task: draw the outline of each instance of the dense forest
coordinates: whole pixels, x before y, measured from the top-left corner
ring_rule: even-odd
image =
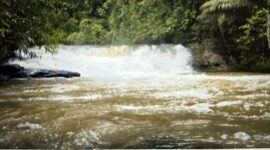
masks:
[[[2,62],[13,56],[15,49],[28,54],[27,47],[47,45],[48,51],[53,51],[53,45],[64,44],[78,45],[83,44],[101,45],[108,44],[143,44],[180,43],[186,45],[196,42],[201,43],[208,38],[212,40],[216,48],[216,52],[222,55],[228,64],[234,66],[240,70],[257,71],[270,71],[270,29],[270,15],[268,9],[269,1],[265,0],[0,0],[0,61]],[[31,56],[35,54],[28,53]]]

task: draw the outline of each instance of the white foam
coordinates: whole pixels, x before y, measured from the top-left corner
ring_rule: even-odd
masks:
[[[58,101],[67,102],[71,102],[75,100],[77,98],[72,96],[57,95],[56,96],[52,96],[47,99],[47,100],[52,101]]]
[[[236,105],[238,105],[242,103],[241,101],[222,101],[224,102],[220,102],[215,105],[218,107],[226,107]]]
[[[256,94],[251,94],[247,95],[235,96],[237,99],[246,99],[244,100],[254,99],[259,97],[270,98],[270,95],[266,94],[268,93],[258,93]]]
[[[194,90],[190,90],[176,91],[170,92],[166,91],[166,92],[155,93],[150,96],[152,96],[156,98],[180,98],[187,97],[203,99],[207,99],[212,98],[212,96],[207,89],[192,89]]]
[[[214,106],[212,104],[202,103],[198,103],[200,104],[196,104],[189,107],[190,110],[194,112],[201,113],[209,113],[214,111],[210,108]]]
[[[226,138],[227,140],[228,136],[229,135],[225,134],[220,137],[225,140]]]
[[[82,146],[90,148],[94,148],[95,144],[99,143],[100,139],[100,135],[97,133],[91,130],[84,130],[75,135],[75,138],[73,142],[75,145]]]
[[[182,112],[180,111],[194,112],[200,114],[212,113],[214,111],[210,108],[214,107],[214,105],[205,103],[200,103],[190,106],[181,105],[179,106],[170,105],[166,106],[162,105],[151,105],[145,106],[127,105],[114,105],[114,108],[119,111],[136,111],[145,113],[148,112],[159,112],[163,111],[168,112]]]
[[[74,86],[68,85],[63,85],[65,86],[57,84],[57,86],[56,84],[53,88],[49,89],[46,89],[56,93],[62,93],[75,90],[79,89],[79,86],[73,85]]]
[[[215,105],[203,103],[199,103],[191,106],[184,106],[186,105],[177,106],[167,105],[169,106],[157,105],[140,106],[130,105],[114,105],[115,109],[119,111],[138,111],[149,112],[154,111],[158,112],[163,111],[170,112],[185,111],[199,113],[205,114],[203,113],[210,113],[214,111],[210,108],[214,106]]]
[[[84,96],[68,96],[60,95],[52,96],[46,99],[47,98],[43,98],[43,100],[56,101],[71,102],[75,101],[76,100],[87,100],[85,101],[89,100],[90,101],[102,99],[110,97],[110,96],[103,95],[99,94],[92,94],[90,95],[91,94]]]
[[[254,139],[257,141],[263,141],[269,143],[270,141],[270,135],[268,134],[256,134],[255,136],[254,134]]]
[[[250,140],[251,138],[252,137],[248,134],[244,132],[238,132],[234,134],[234,138],[239,140],[246,141]]]
[[[104,81],[119,80],[127,80],[139,78],[148,77],[155,75],[165,74],[190,73],[194,71],[191,66],[192,60],[192,56],[189,50],[181,45],[151,45],[129,46],[60,46],[57,49],[57,53],[53,55],[44,52],[44,48],[40,49],[36,48],[30,50],[36,52],[43,58],[36,58],[23,61],[16,60],[9,62],[12,64],[18,64],[27,68],[57,69],[75,71],[80,73],[84,76],[89,77],[92,79]]]
[[[267,135],[266,137],[265,135],[263,139],[267,141],[270,141],[270,135]]]
[[[261,116],[268,118],[270,118],[270,112],[266,112]]]
[[[166,109],[167,108],[163,106],[163,107],[159,105],[143,106],[127,105],[116,105],[114,106],[117,110],[122,111],[129,111],[127,110],[134,111],[144,110],[151,111],[158,111],[162,109]]]
[[[270,83],[268,81],[270,78],[270,76],[268,75],[233,75],[235,76],[229,75],[222,75],[214,76],[210,75],[208,76],[204,76],[205,79],[216,80],[223,80],[234,81],[243,82],[241,81],[247,82],[247,80],[249,85],[250,83],[253,90],[253,86],[251,85],[256,85],[255,87],[263,87],[267,87],[267,85],[270,85]],[[258,85],[260,86],[257,85],[258,84],[258,80],[264,80],[268,83],[262,84],[262,86]]]
[[[245,111],[249,111],[251,106],[250,104],[244,104],[244,106],[243,106],[245,110]]]
[[[21,123],[17,125],[17,128],[23,128],[36,129],[43,129],[43,127],[41,125],[33,123],[25,122],[27,123]]]

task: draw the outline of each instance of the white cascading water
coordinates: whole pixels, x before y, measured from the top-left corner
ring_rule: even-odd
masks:
[[[117,80],[142,78],[165,74],[176,74],[189,73],[193,72],[192,65],[192,56],[189,50],[181,45],[142,45],[138,46],[58,46],[56,54],[46,53],[44,48],[40,49],[36,48],[30,50],[35,51],[39,57],[23,61],[15,60],[9,63],[18,64],[26,68],[56,69],[79,72],[84,77],[88,77],[93,79],[108,80]]]

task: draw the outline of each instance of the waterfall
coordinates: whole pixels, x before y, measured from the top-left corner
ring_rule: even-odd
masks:
[[[125,45],[121,46],[67,46],[61,45],[57,47],[57,53],[53,54],[47,52],[42,48],[35,48],[29,50],[35,52],[38,56],[37,58],[29,59],[22,61],[14,60],[9,63],[14,64],[18,64],[26,68],[56,69],[74,71],[79,72],[84,77],[89,77],[95,79],[124,79],[146,77],[150,77],[156,75],[176,74],[191,73],[193,72],[192,63],[192,55],[188,49],[181,45],[137,45],[129,46]]]

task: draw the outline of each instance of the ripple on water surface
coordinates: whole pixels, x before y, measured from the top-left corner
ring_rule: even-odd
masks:
[[[74,47],[62,46],[59,53],[55,57],[42,53],[44,56],[41,60],[35,59],[23,62],[15,62],[27,67],[39,66],[53,69],[58,66],[63,69],[82,72],[83,78],[67,79],[14,80],[2,82],[0,86],[0,148],[55,148],[70,149],[93,148],[229,148],[270,147],[270,78],[270,74],[222,73],[201,74],[195,72],[190,65],[192,58],[190,52],[181,45],[166,46],[139,46],[131,51],[127,46],[119,47]]]

